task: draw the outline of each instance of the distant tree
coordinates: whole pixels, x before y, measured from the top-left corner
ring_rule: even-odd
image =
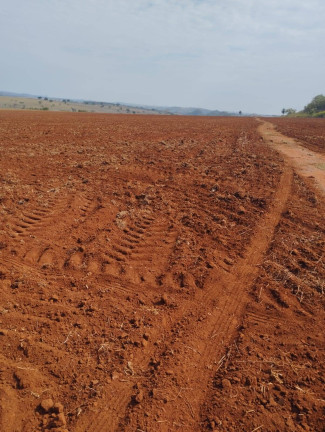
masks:
[[[307,105],[305,106],[303,111],[308,114],[313,114],[321,111],[325,111],[325,96],[321,94],[316,96],[315,96],[311,102]]]
[[[283,108],[282,111],[281,111],[283,115],[292,115],[296,113],[296,110],[292,108],[286,108],[288,109]]]
[[[239,114],[240,115],[242,115],[242,111],[240,109]]]

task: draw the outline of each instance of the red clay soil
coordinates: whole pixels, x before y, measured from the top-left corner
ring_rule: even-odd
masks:
[[[325,154],[325,119],[321,118],[270,118],[268,120],[275,124],[278,130],[283,134],[290,137],[295,139],[311,150],[320,152]]]
[[[316,188],[325,196],[325,154],[313,151],[301,144],[298,144],[296,140],[286,136],[278,132],[273,124],[269,122],[262,122],[258,129],[259,132],[266,141],[276,150],[283,154],[286,158],[288,162],[298,174],[304,177],[313,179]]]
[[[259,122],[248,118],[206,118],[15,112],[0,113],[0,347],[0,430],[5,432],[198,431],[324,431],[324,254],[325,246],[324,200],[310,180],[301,178],[258,131]]]

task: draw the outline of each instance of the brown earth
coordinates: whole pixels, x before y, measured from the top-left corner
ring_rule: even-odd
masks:
[[[324,431],[324,249],[325,242],[324,199],[310,178],[301,176],[291,162],[280,155],[258,122],[247,118],[131,117],[109,115],[14,112],[0,112],[0,210],[1,214],[0,237],[0,430],[5,432],[56,431],[96,432],[105,431]]]
[[[277,129],[282,133],[287,136],[295,139],[300,142],[306,147],[314,151],[325,153],[325,119],[319,118],[272,118],[268,120],[276,125]]]
[[[322,194],[325,195],[325,154],[315,152],[301,144],[300,144],[295,140],[276,131],[273,124],[268,122],[262,122],[259,128],[260,133],[269,143],[273,147],[284,155],[285,155],[288,160],[289,164],[293,166],[297,173],[305,177],[314,179],[315,186],[319,189]]]

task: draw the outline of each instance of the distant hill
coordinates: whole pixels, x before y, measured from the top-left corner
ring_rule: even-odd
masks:
[[[17,93],[5,91],[0,91],[0,96],[3,100],[0,104],[0,108],[11,109],[38,109],[58,111],[78,111],[116,113],[150,114],[196,116],[238,116],[239,113],[193,107],[163,106],[156,106],[119,102],[107,102],[78,99],[66,99],[21,93]],[[3,98],[14,98],[9,101]],[[30,101],[37,101],[38,105]],[[244,116],[251,115],[242,113]],[[30,102],[26,101],[28,98]]]
[[[187,108],[179,107],[164,107],[164,111],[165,110],[173,114],[179,115],[198,116],[228,116],[237,115],[237,114],[224,111],[215,110],[211,110],[202,108],[191,107]]]
[[[148,109],[124,104],[95,101],[86,100],[66,99],[51,97],[17,93],[5,91],[0,91],[0,109],[11,110],[65,111],[70,112],[90,112],[99,113],[122,114],[170,114],[165,112],[154,109]]]
[[[14,97],[27,98],[35,98],[38,96],[23,93],[19,93],[4,91],[0,91],[0,96]]]
[[[166,112],[172,114],[176,115],[195,116],[237,116],[238,113],[223,111],[206,109],[204,108],[190,107],[166,106],[154,106],[148,105],[128,104],[132,106],[145,109],[153,109]]]

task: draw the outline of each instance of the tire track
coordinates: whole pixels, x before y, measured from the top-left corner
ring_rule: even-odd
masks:
[[[156,284],[155,278],[165,270],[173,246],[176,240],[177,233],[167,218],[159,216],[155,218],[141,213],[137,218],[130,220],[122,230],[121,234],[115,230],[110,236],[109,243],[103,244],[104,239],[101,240],[97,246],[97,251],[88,253],[86,251],[82,252],[76,248],[72,250],[70,255],[65,262],[65,267],[81,271],[87,271],[97,275],[104,274],[109,276],[118,277],[130,282],[137,283],[149,280]],[[98,253],[98,249],[103,251]],[[159,260],[154,258],[159,256]]]
[[[121,250],[125,250],[125,244],[131,245],[125,254],[122,254],[123,262],[127,264],[129,268],[134,267],[131,272],[126,272],[123,278],[114,276],[111,282],[107,284],[108,290],[119,293],[135,293],[139,292],[139,286],[132,282],[132,275],[135,271],[140,274],[145,266],[152,261],[153,257],[159,256],[159,262],[152,264],[155,270],[155,274],[159,274],[163,271],[167,265],[168,259],[176,239],[177,233],[168,220],[160,218],[143,217],[138,219],[131,225],[123,231],[119,244],[115,242],[111,248],[115,253],[105,252],[109,259],[116,259],[116,251],[121,255]],[[95,413],[86,413],[81,416],[75,427],[76,432],[86,432],[112,431],[116,429],[130,402],[135,380],[139,380],[139,375],[141,370],[145,369],[151,354],[155,348],[151,345],[141,350],[138,357],[134,362],[136,364],[135,370],[139,372],[131,371],[129,378],[113,383],[105,389],[103,398],[99,403]],[[141,285],[141,295],[146,298],[146,293],[145,286]],[[182,312],[178,313],[178,319],[180,319]],[[120,281],[125,278],[124,284]]]
[[[77,225],[84,222],[92,213],[96,207],[93,197],[83,194],[70,200],[67,196],[56,197],[58,199],[52,199],[48,208],[44,209],[40,208],[31,209],[27,212],[23,212],[21,217],[12,229],[14,234],[14,238],[11,243],[17,257],[29,264],[42,267],[45,266],[51,266],[62,267],[64,260],[62,259],[63,251],[60,245],[62,244],[62,238],[68,232],[72,231],[72,226],[76,227],[76,220]],[[59,220],[60,224],[52,223]]]
[[[197,430],[199,419],[200,408],[204,400],[204,393],[210,377],[216,369],[239,324],[243,312],[249,300],[248,293],[258,274],[258,266],[262,261],[273,235],[275,227],[279,221],[290,192],[292,173],[291,169],[286,168],[283,174],[278,188],[275,194],[272,208],[259,225],[244,258],[240,259],[231,273],[222,273],[213,269],[206,284],[205,293],[202,299],[204,304],[212,300],[217,300],[217,308],[208,312],[204,320],[190,323],[180,340],[176,338],[169,347],[172,352],[177,353],[166,359],[157,374],[144,384],[144,388],[150,388],[149,395],[164,395],[163,413],[161,417],[161,422],[143,421],[147,430],[167,431],[176,430]],[[150,420],[150,412],[160,412],[162,402],[159,398],[149,396],[145,408]],[[132,408],[128,413],[126,422],[122,424],[119,430],[132,430],[137,417],[142,415]],[[177,377],[177,384],[171,375],[168,370],[174,370]],[[177,400],[177,411],[175,411],[175,395],[179,394],[181,389],[181,393]],[[156,383],[153,387],[149,384],[152,379]],[[185,426],[180,429],[176,424]],[[129,429],[127,424],[133,425]]]
[[[170,401],[164,404],[164,422],[152,425],[146,430],[155,430],[168,431],[173,430],[173,423],[182,424],[186,418],[186,430],[192,430],[198,421],[200,408],[205,394],[197,390],[207,387],[201,383],[207,384],[215,366],[214,362],[219,360],[239,323],[242,312],[248,301],[247,293],[257,274],[259,264],[272,238],[275,227],[279,220],[289,194],[292,174],[290,169],[286,169],[275,194],[272,208],[260,223],[253,240],[243,259],[238,262],[232,273],[225,272],[221,273],[219,269],[212,269],[205,287],[194,301],[185,302],[182,308],[175,313],[171,324],[161,326],[160,333],[166,336],[164,351],[178,352],[169,359],[166,358],[154,379],[156,385],[152,387],[153,376],[144,379],[138,375],[134,377],[129,386],[114,384],[114,396],[102,400],[94,415],[85,414],[76,425],[76,432],[128,430],[126,423],[133,425],[132,420],[134,406],[130,404],[134,390],[132,383],[139,381],[144,388],[151,388],[151,394],[167,394]],[[180,385],[175,385],[166,371],[175,368],[175,364],[182,364],[182,371],[177,369],[177,375],[182,377],[184,388],[192,388],[178,403],[179,411],[175,412],[172,401],[173,395],[178,394]],[[164,358],[161,352],[153,346],[142,351],[138,358],[132,360],[138,370],[148,370],[150,358],[155,357]],[[156,400],[149,398],[147,412],[158,410]],[[188,325],[180,340],[177,334],[177,328],[182,327],[182,322]],[[206,314],[206,319],[199,321],[201,314]],[[187,401],[191,399],[191,410]],[[125,425],[123,420],[124,416],[127,419]],[[128,389],[128,394],[123,393]]]
[[[102,253],[88,256],[80,251],[73,251],[66,260],[65,267],[69,267],[82,269],[97,273],[101,273],[110,274],[116,276],[124,272],[123,266],[126,265],[133,251],[142,240],[145,231],[152,222],[153,218],[148,218],[143,215],[139,215],[139,217],[134,220],[132,220],[127,224],[120,222],[120,229],[122,229],[122,234],[115,231],[112,233],[109,245],[99,242],[98,249],[102,249]]]
[[[120,420],[128,406],[133,390],[133,383],[129,383],[129,387],[124,383],[114,384],[114,394],[105,401],[100,416],[96,413],[96,419],[92,418],[86,423],[86,426],[80,426],[80,429],[75,429],[82,431],[91,430],[95,432],[102,430],[112,431],[117,429]],[[218,340],[223,333],[229,332],[229,329],[233,329],[239,323],[235,318],[221,325],[219,321],[216,322],[214,327],[210,330],[210,338]],[[207,288],[203,293],[202,297],[197,299],[201,301],[201,312],[205,309],[204,305],[208,300],[212,300],[220,295],[220,286],[217,290],[211,276]],[[238,303],[227,305],[227,299],[226,297],[219,303],[226,311],[233,310],[233,317],[238,313]],[[139,369],[143,367],[147,366],[148,359],[154,350],[146,350],[138,361]],[[194,305],[188,304],[181,313],[177,313],[176,326],[183,312],[187,312]],[[201,347],[192,347],[188,345],[182,350],[183,354],[189,350],[195,352],[193,349],[201,352]],[[229,276],[226,281],[222,283],[226,287],[236,282],[235,278]],[[140,244],[142,244],[144,232],[139,232],[135,235],[139,237]],[[205,358],[211,357],[211,353],[203,349]],[[203,335],[199,339],[206,337],[206,332],[203,328]],[[165,333],[171,332],[169,327],[164,329]],[[185,402],[185,412],[188,411],[188,404]],[[214,276],[220,281],[220,275],[219,273]],[[143,231],[143,227],[136,227]],[[107,402],[111,408],[106,407]],[[133,228],[130,232],[134,233]],[[98,424],[96,423],[98,416]],[[159,233],[162,231],[158,229]]]
[[[10,230],[12,236],[18,239],[29,236],[39,229],[44,229],[44,225],[49,224],[56,215],[61,213],[65,207],[66,203],[66,197],[56,197],[49,200],[47,207],[41,206],[29,209],[28,211],[23,211],[21,216],[14,223]]]

